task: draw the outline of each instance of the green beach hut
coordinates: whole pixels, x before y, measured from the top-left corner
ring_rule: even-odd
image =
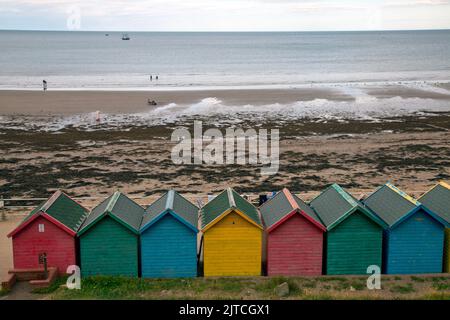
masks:
[[[78,234],[80,239],[80,250],[81,270],[82,276],[99,275],[109,275],[138,276],[138,260],[139,230],[145,210],[139,205],[120,192],[116,192],[93,209],[81,228]]]
[[[366,274],[368,266],[375,265],[381,268],[382,264],[382,245],[384,222],[366,209],[352,196],[337,184],[333,184],[310,202],[310,206],[314,209],[327,229],[325,240],[324,251],[325,262],[324,265],[324,274]]]

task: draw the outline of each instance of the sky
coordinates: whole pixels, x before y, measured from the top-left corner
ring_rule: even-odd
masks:
[[[450,0],[236,0],[0,0],[0,29],[37,30],[73,30],[90,31],[94,30],[123,31],[328,31],[351,30],[403,30],[426,29],[450,29]]]

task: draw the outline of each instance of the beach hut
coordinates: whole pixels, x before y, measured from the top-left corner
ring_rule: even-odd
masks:
[[[352,196],[337,184],[333,184],[311,201],[310,205],[318,215],[320,219],[327,229],[324,248],[325,262],[324,272],[327,274],[366,274],[368,266],[376,265],[381,268],[382,258],[382,240],[384,223],[377,217],[366,209]]]
[[[256,276],[261,274],[262,233],[263,229],[258,211],[254,206],[243,198],[236,192],[230,188],[228,188],[204,206],[201,211],[201,218],[203,237],[203,250],[204,272],[204,276]]]
[[[48,199],[33,210],[8,236],[12,238],[13,252],[13,260],[14,268],[19,269],[28,269],[43,268],[42,264],[44,255],[46,256],[48,267],[58,267],[59,273],[65,273],[69,265],[76,265],[76,234],[88,214],[88,210],[73,200],[67,195],[61,191],[57,191]]]
[[[420,203],[433,212],[438,215],[446,222],[445,234],[444,239],[444,272],[450,272],[450,231],[449,227],[450,223],[450,185],[444,182],[440,182],[434,186],[434,187],[419,198]]]
[[[435,273],[442,272],[444,233],[444,226],[441,220],[438,216],[415,200],[391,184],[387,183],[379,188],[366,199],[364,201],[365,206],[382,219],[387,225],[384,234],[384,242],[383,271],[387,274],[406,274]]]
[[[80,247],[81,272],[83,276],[96,275],[113,275],[138,276],[138,252],[139,230],[144,212],[144,209],[139,205],[120,192],[116,192],[94,208],[79,231]]]
[[[323,237],[326,229],[315,212],[299,198],[285,188],[265,203],[259,208],[264,224],[266,231],[267,273],[269,276],[274,275],[297,276],[312,275],[322,275],[322,267]]]
[[[173,190],[170,190],[147,208],[144,215],[140,230],[141,239],[140,243],[141,249],[141,267],[142,277],[157,278],[192,277],[197,276],[197,244],[198,222],[198,208],[179,194]]]

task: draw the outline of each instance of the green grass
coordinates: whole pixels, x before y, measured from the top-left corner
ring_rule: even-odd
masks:
[[[0,289],[0,297],[7,295],[10,291],[6,289]]]
[[[54,299],[227,299],[240,299],[244,298],[257,299],[279,299],[274,288],[285,282],[289,284],[289,294],[287,298],[320,300],[335,299],[377,299],[381,298],[392,299],[403,299],[413,292],[415,299],[450,299],[450,277],[434,277],[434,281],[428,276],[406,276],[401,278],[403,282],[392,281],[386,282],[381,291],[376,290],[372,291],[366,289],[366,279],[361,277],[241,277],[169,279],[147,279],[104,276],[83,278],[81,285],[81,290],[70,290],[62,286],[66,279],[61,279],[49,288],[36,291]],[[350,294],[351,287],[356,289]],[[414,283],[421,285],[415,288]],[[380,297],[379,293],[383,293]]]
[[[411,276],[410,279],[415,282],[425,282],[426,280],[426,279],[419,277],[415,276]]]
[[[405,285],[396,285],[391,287],[390,290],[391,292],[396,293],[405,294],[415,292],[415,290],[412,284],[410,283],[409,283]]]
[[[317,282],[314,280],[306,280],[302,281],[299,285],[301,286],[299,287],[308,288],[316,288],[317,286]]]
[[[308,300],[333,300],[333,296],[328,294],[308,294],[310,295],[306,295],[302,296],[303,299]]]
[[[346,282],[348,279],[344,277],[327,276],[324,277],[316,278],[318,281],[322,282],[337,281],[342,282]]]
[[[354,289],[360,291],[358,290],[363,290],[368,287],[367,286],[366,280],[362,281],[364,282],[352,281],[350,284],[350,286],[354,288]]]
[[[434,293],[432,294],[426,295],[422,298],[425,300],[450,300],[450,293]]]
[[[366,280],[362,281],[357,279],[349,279],[345,281],[340,280],[334,284],[333,288],[338,291],[348,291],[352,288],[358,291],[360,290],[364,290],[366,287]]]
[[[294,279],[293,278],[283,277],[271,277],[267,279],[269,280],[261,283],[254,287],[258,290],[257,291],[265,292],[267,295],[274,294],[274,291],[276,287],[285,282],[288,284],[289,288],[289,295],[298,295],[301,291],[298,285]]]
[[[41,294],[47,294],[55,292],[60,286],[65,284],[67,280],[67,277],[63,277],[56,279],[49,287],[45,288],[37,288],[32,290],[32,293]]]
[[[433,283],[433,288],[437,289],[435,290],[443,291],[450,290],[450,283],[443,283],[437,282],[439,283]]]
[[[186,279],[146,279],[122,277],[99,276],[83,278],[81,285],[81,290],[70,290],[66,288],[58,290],[54,297],[60,299],[72,298],[73,299],[142,299],[149,298],[156,299],[160,298],[165,299],[177,299],[185,296],[201,294],[207,291],[217,292],[219,298],[224,295],[230,297],[246,289],[252,288],[253,284],[247,279],[238,278],[214,278],[208,279],[204,278]]]
[[[434,282],[446,281],[450,280],[447,277],[437,276],[433,277],[430,277],[429,279]]]

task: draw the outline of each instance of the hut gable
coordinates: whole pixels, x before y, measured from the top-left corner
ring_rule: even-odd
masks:
[[[232,189],[228,188],[208,203],[202,208],[201,215],[203,238],[202,246],[204,273],[205,276],[228,276],[261,275],[262,238],[262,226],[258,211],[255,207],[240,196]]]
[[[11,232],[8,236],[11,237],[15,235],[25,228],[26,226],[39,217],[42,217],[55,224],[68,233],[72,235],[75,235],[88,215],[88,210],[72,199],[62,191],[58,190],[48,199],[30,212],[16,229]]]
[[[301,199],[294,195],[285,187],[282,191],[278,192],[275,196],[265,203],[259,208],[265,225],[268,231],[270,232],[276,228],[280,224],[297,212],[311,222],[320,229],[326,230],[317,214],[305,203]]]
[[[115,193],[102,202],[96,207],[93,210],[82,226],[79,233],[80,235],[84,233],[104,217],[109,216],[126,227],[134,233],[138,234],[144,213],[144,209],[132,200],[120,192],[115,192]]]
[[[323,239],[326,229],[315,212],[309,207],[299,198],[292,194],[289,190],[285,188],[261,206],[260,210],[267,232],[265,249],[267,266],[267,275],[283,275],[290,276],[297,275],[301,276],[308,275],[320,275],[322,271],[323,245]]]
[[[450,185],[444,182],[440,182],[419,198],[419,201],[427,208],[438,215],[446,224],[444,246],[444,272],[450,272],[450,205]]]
[[[311,201],[310,204],[311,208],[316,212],[322,223],[326,226],[327,230],[331,230],[343,221],[354,212],[361,212],[371,220],[380,226],[385,227],[385,224],[377,217],[367,210],[350,194],[337,184],[333,184]]]
[[[364,204],[388,224],[389,228],[393,226],[402,218],[413,210],[418,206],[418,202],[407,196],[392,184],[388,183],[378,189],[364,200]]]
[[[221,193],[202,208],[201,213],[202,228],[204,231],[214,225],[230,212],[235,212],[249,222],[262,229],[262,223],[256,207],[243,198],[236,192],[232,189],[228,188]]]
[[[145,231],[149,227],[167,214],[170,214],[197,233],[198,217],[198,207],[193,204],[182,196],[177,192],[173,190],[170,190],[146,209],[140,228],[141,232]]]
[[[443,182],[441,182],[436,185],[430,190],[420,197],[419,200],[422,204],[433,212],[441,217],[447,224],[448,227],[450,223],[450,185]]]
[[[48,266],[57,267],[60,273],[64,273],[69,265],[76,264],[76,234],[88,214],[88,210],[83,207],[61,191],[57,191],[48,199],[35,208],[8,236],[12,238],[14,267],[19,269],[24,268],[40,268],[38,257],[44,252],[47,256]]]
[[[141,224],[140,235],[141,269],[142,277],[149,278],[195,277],[197,274],[197,258],[198,208],[175,191],[171,190],[158,199],[147,208]]]
[[[386,183],[369,196],[368,198],[364,200],[364,205],[373,212],[385,222],[389,228],[394,228],[404,221],[410,216],[420,210],[423,210],[440,223],[443,221],[437,215],[426,208],[418,201],[414,199],[390,183]]]
[[[384,255],[384,272],[390,274],[427,273],[442,272],[442,264],[444,237],[444,229],[439,217],[416,200],[406,194],[388,182],[368,197],[364,202],[367,207],[385,221],[388,227],[384,234],[384,242],[385,246]]]

